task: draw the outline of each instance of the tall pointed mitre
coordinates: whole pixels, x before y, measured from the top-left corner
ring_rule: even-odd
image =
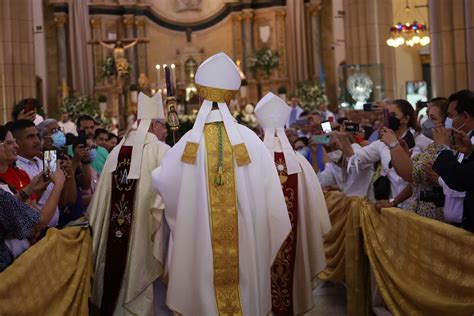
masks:
[[[250,163],[248,151],[238,131],[237,126],[227,106],[227,104],[239,90],[241,82],[240,74],[238,68],[229,56],[224,53],[217,53],[206,60],[198,67],[195,77],[195,82],[198,94],[204,100],[199,111],[196,121],[190,133],[182,158],[183,162],[191,164],[195,163],[200,140],[202,136],[206,120],[213,107],[213,103],[217,103],[221,115],[231,144],[234,150],[234,154],[238,167]]]
[[[289,106],[281,98],[270,92],[257,103],[255,113],[260,125],[265,131],[264,142],[273,158],[276,147],[281,145],[287,167],[288,174],[292,174],[301,172],[301,169],[297,159],[296,154],[291,145],[286,135],[284,127],[288,120],[291,111]]]
[[[127,179],[131,180],[139,178],[142,160],[143,152],[147,134],[151,124],[152,120],[161,119],[165,119],[164,111],[161,94],[159,92],[150,98],[144,93],[140,92],[138,98],[138,106],[137,117],[139,124],[133,136],[133,145],[131,163]],[[126,134],[118,145],[113,149],[117,151],[117,154],[111,156],[112,161],[109,164],[108,172],[111,173],[115,171],[117,167],[118,157],[118,153],[126,141],[129,140],[132,136],[131,132],[135,130],[130,129]]]

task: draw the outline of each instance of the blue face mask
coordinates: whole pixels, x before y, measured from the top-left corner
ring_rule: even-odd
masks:
[[[54,146],[59,149],[65,146],[66,142],[66,138],[64,133],[60,131],[58,131],[51,136],[52,140]]]
[[[453,119],[448,117],[448,118],[445,119],[445,128],[450,129],[452,128]]]
[[[90,151],[90,161],[93,162],[94,162],[97,156],[97,150],[96,148],[92,148]]]
[[[307,147],[303,147],[299,149],[298,148],[297,152],[304,156],[306,156],[308,149]]]

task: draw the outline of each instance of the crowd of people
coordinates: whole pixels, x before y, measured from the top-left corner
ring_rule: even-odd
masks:
[[[301,108],[297,98],[291,98],[287,116],[282,115],[281,127],[265,121],[265,115],[256,115],[266,133],[259,133],[261,140],[268,144],[266,132],[277,138],[284,154],[280,159],[301,159],[305,162],[291,166],[287,160],[284,174],[279,171],[280,180],[290,178],[292,167],[295,173],[303,170],[308,183],[317,183],[308,172],[312,168],[323,190],[338,190],[349,196],[365,197],[379,208],[396,207],[474,232],[474,200],[472,175],[474,171],[474,91],[461,90],[447,97],[435,97],[427,103],[426,117],[417,115],[425,105],[415,108],[406,100],[384,100],[369,105],[371,112],[357,122],[341,115],[334,115],[325,104],[316,111],[309,113]],[[132,141],[128,133],[123,140],[86,115],[80,116],[74,124],[65,112],[59,121],[51,118],[39,120],[35,110],[29,111],[24,108],[14,116],[14,120],[0,127],[0,248],[0,272],[7,268],[18,256],[43,237],[49,227],[62,228],[87,215],[88,210],[104,207],[96,193],[102,174],[122,169],[115,165],[122,157],[122,151],[109,154],[117,145],[121,148],[147,144],[150,133],[163,143],[167,135],[163,114],[158,121],[139,113],[140,125],[148,124],[142,134],[138,126]],[[208,133],[219,134],[219,151],[225,145],[240,146],[235,133],[224,116],[223,123],[215,125],[216,131],[209,132],[209,123],[196,123],[189,137],[208,137]],[[139,150],[139,163],[131,157],[130,167],[121,184],[128,185],[130,180],[150,177],[153,170],[133,169],[147,159],[153,159],[153,151]],[[179,148],[185,152],[172,162],[195,164],[204,153],[192,147],[196,142],[189,141]],[[222,169],[226,162],[221,153],[217,161],[216,185],[225,185]],[[211,99],[208,103],[210,116],[219,110],[226,115],[221,103]],[[258,160],[252,162],[262,167],[254,172],[273,172],[272,161],[268,167]],[[245,165],[251,163],[244,145],[244,157],[237,157],[237,164]],[[171,169],[170,177],[178,177],[176,173],[192,170],[177,166]],[[155,189],[169,202],[165,185],[158,184]],[[195,205],[172,202],[170,207],[194,209]],[[229,134],[230,144],[222,142],[223,125]],[[188,198],[193,198],[192,188],[181,182],[183,193],[190,189]],[[165,144],[157,151],[161,157],[170,148]],[[139,188],[140,194],[151,195],[151,184],[148,189]],[[172,231],[177,221],[181,223],[184,218],[174,218],[170,224]],[[260,204],[255,195],[246,202]],[[117,239],[122,237],[122,230],[116,228]],[[255,135],[247,135],[248,138],[261,143]],[[259,185],[251,185],[257,190],[246,194],[257,194]],[[328,232],[329,224],[317,234]],[[188,242],[175,237],[174,243]],[[280,233],[284,238],[288,233],[282,229]],[[290,154],[286,147],[288,143],[293,150]],[[158,176],[165,177],[163,169]],[[267,201],[269,207],[276,201]],[[172,147],[170,153],[179,150]],[[265,114],[273,120],[272,114]],[[193,176],[187,180],[192,183]]]
[[[472,182],[469,176],[473,172],[472,155],[474,139],[474,91],[462,90],[452,94],[448,98],[436,97],[424,104],[415,108],[406,100],[386,100],[374,104],[373,108],[379,115],[369,125],[367,118],[357,122],[358,130],[347,131],[347,126],[354,127],[353,122],[344,117],[336,119],[332,113],[328,113],[326,107],[312,113],[301,112],[286,130],[287,134],[295,149],[307,158],[317,173],[322,187],[326,190],[338,190],[349,196],[366,197],[379,208],[388,207],[397,207],[414,213],[473,231],[474,206],[472,202]],[[325,133],[321,127],[325,120],[330,122],[332,132]],[[427,116],[417,115],[424,105],[427,109]],[[299,109],[294,99],[293,109]]]

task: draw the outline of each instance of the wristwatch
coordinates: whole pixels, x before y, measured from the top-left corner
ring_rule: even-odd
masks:
[[[448,145],[444,144],[438,144],[437,146],[436,144],[436,149],[438,153],[442,151],[449,150],[451,151],[451,149]]]
[[[388,145],[389,149],[391,150],[398,146],[399,144],[399,142],[397,141],[395,141],[389,144]]]

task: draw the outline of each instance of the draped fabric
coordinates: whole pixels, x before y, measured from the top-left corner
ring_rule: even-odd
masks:
[[[474,253],[471,248],[474,243],[474,234],[447,224],[394,208],[384,209],[380,213],[364,199],[355,197],[349,198],[338,192],[328,192],[325,196],[333,228],[325,237],[325,247],[328,267],[318,276],[324,280],[345,282],[347,290],[347,315],[370,315],[369,267],[373,274],[380,292],[387,307],[393,315],[471,315],[474,311]]]
[[[307,41],[305,21],[305,6],[303,0],[295,0],[293,1],[287,1],[286,29],[287,33],[286,37],[288,58],[288,73],[291,85],[295,86],[297,81],[305,80],[309,79],[308,64]]]
[[[88,42],[90,39],[90,24],[88,10],[89,4],[89,0],[83,0],[81,1],[73,0],[68,1],[69,14],[68,14],[70,53],[71,58],[70,62],[72,73],[72,86],[73,90],[88,95],[93,95],[93,65],[92,50]]]
[[[43,239],[26,251],[10,266],[0,274],[0,315],[88,315],[88,299],[90,295],[92,273],[91,254],[91,236],[88,228],[69,227],[59,230],[51,228]]]
[[[360,223],[359,214],[365,199],[357,197],[349,198],[340,192],[333,191],[325,193],[326,202],[332,226],[331,230],[325,235],[324,242],[327,263],[327,267],[319,274],[319,278],[326,281],[345,282],[347,290],[347,311],[348,315],[370,315],[370,290],[368,262],[364,256],[362,244],[362,232],[360,229]]]
[[[462,229],[409,212],[393,209],[384,209],[380,215],[371,204],[362,204],[361,221],[364,237],[365,248],[370,261],[370,265],[385,303],[390,311],[394,315],[472,315],[474,311],[474,234]]]

